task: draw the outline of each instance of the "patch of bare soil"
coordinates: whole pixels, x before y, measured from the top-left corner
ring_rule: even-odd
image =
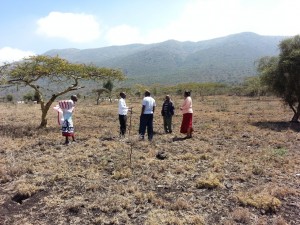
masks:
[[[182,101],[181,96],[175,96],[173,100],[177,108],[173,121],[174,126],[172,134],[164,134],[161,117],[159,113],[163,98],[156,97],[158,108],[155,114],[154,124],[155,134],[152,142],[139,141],[137,133],[139,123],[140,99],[127,99],[127,104],[134,107],[131,122],[131,129],[126,138],[119,138],[118,133],[119,127],[116,103],[103,103],[97,106],[87,100],[78,102],[74,118],[77,140],[68,146],[64,146],[54,111],[49,112],[49,126],[45,129],[38,129],[40,110],[38,105],[22,105],[0,104],[0,224],[134,224],[157,225],[170,224],[177,225],[224,224],[286,224],[295,225],[300,224],[300,160],[299,156],[300,142],[300,124],[288,122],[292,116],[292,112],[283,107],[279,99],[269,97],[258,99],[231,96],[193,97],[194,113],[194,138],[186,139],[179,132],[181,117],[178,109]]]

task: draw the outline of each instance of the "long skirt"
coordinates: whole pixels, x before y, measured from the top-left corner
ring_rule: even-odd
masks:
[[[186,134],[189,128],[192,128],[192,123],[193,113],[187,113],[183,114],[183,117],[180,130],[180,133]]]
[[[69,118],[64,120],[63,124],[62,125],[62,136],[74,136],[74,128],[72,119],[71,117]]]

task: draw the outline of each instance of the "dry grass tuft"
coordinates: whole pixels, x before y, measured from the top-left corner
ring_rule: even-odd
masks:
[[[129,168],[125,168],[121,169],[114,171],[113,172],[112,178],[118,180],[124,179],[125,178],[129,178],[132,174],[132,170]]]
[[[239,208],[241,207],[234,209],[232,213],[231,214],[232,218],[235,222],[245,224],[249,224],[251,220],[251,214],[248,209],[244,208]]]
[[[174,211],[170,211],[162,209],[157,209],[159,210],[154,210],[149,213],[148,212],[147,218],[145,222],[145,225],[204,225],[205,223],[204,218],[198,215],[189,215],[185,214],[177,215]]]
[[[274,218],[272,222],[274,222],[271,224],[276,225],[289,225],[283,217],[279,216],[278,216]]]
[[[196,182],[196,188],[201,189],[203,188],[212,189],[216,188],[221,187],[223,186],[218,177],[218,175],[210,173],[206,175],[205,178],[198,179]]]
[[[181,197],[177,199],[176,200],[172,205],[171,203],[170,208],[173,210],[178,210],[176,211],[182,210],[186,210],[190,209],[190,203],[186,200],[183,198]]]
[[[23,183],[24,182],[17,184],[15,188],[16,193],[23,196],[27,196],[29,197],[33,195],[38,192],[38,191],[42,189],[41,187],[38,187],[33,184]]]
[[[266,192],[262,192],[260,193],[241,193],[237,195],[238,200],[244,205],[247,206],[247,205],[255,207],[255,208],[264,210],[267,212],[276,212],[282,204],[280,200]]]

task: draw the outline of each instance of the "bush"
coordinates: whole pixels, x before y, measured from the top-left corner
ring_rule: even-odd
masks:
[[[26,101],[33,101],[34,99],[34,94],[30,92],[28,93],[23,96],[23,100]]]
[[[13,96],[10,94],[9,93],[6,97],[6,99],[8,102],[12,102],[13,100]]]

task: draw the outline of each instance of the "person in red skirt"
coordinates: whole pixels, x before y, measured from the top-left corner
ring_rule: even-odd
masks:
[[[189,91],[185,91],[184,94],[184,101],[180,109],[183,115],[180,131],[180,133],[186,134],[187,135],[186,138],[192,138],[193,126],[192,127],[193,112],[192,105],[191,92]]]

